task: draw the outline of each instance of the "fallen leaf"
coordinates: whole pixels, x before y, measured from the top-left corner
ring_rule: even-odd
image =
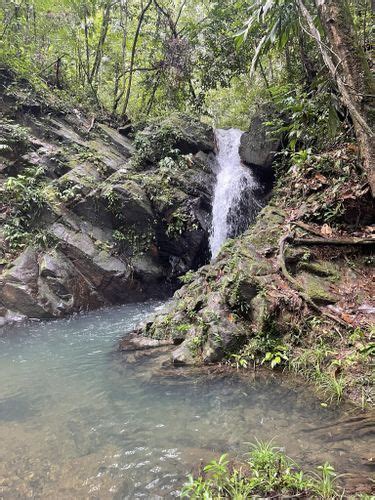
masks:
[[[341,316],[344,321],[350,324],[354,323],[353,322],[353,318],[350,315],[346,313],[342,313],[342,315]]]
[[[315,179],[319,180],[322,184],[327,184],[328,182],[327,178],[323,175],[319,173],[318,172],[315,176]]]
[[[332,236],[333,232],[332,228],[327,224],[324,224],[321,228],[321,234],[325,236]]]

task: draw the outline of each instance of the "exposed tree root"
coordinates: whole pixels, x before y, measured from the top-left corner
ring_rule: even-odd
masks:
[[[285,247],[288,242],[292,243],[295,241],[292,233],[288,233],[280,239],[279,246],[279,251],[278,258],[281,271],[286,280],[290,283],[300,296],[313,310],[346,328],[349,326],[345,321],[338,317],[328,312],[321,309],[303,290],[299,282],[291,275],[287,269],[285,259]]]

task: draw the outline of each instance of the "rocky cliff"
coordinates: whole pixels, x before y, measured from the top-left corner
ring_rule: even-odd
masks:
[[[6,70],[1,74],[0,162],[0,325],[26,318],[53,318],[110,304],[133,301],[167,292],[175,287],[177,277],[191,269],[196,269],[207,261],[213,177],[209,156],[214,148],[213,129],[189,117],[177,115],[141,128],[131,140],[106,123],[87,116],[80,110],[63,107],[49,96],[37,92],[26,82],[20,82]]]

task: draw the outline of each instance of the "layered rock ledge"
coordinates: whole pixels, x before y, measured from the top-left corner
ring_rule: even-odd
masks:
[[[131,141],[105,122],[96,121],[77,109],[61,109],[54,103],[40,96],[24,81],[21,86],[6,72],[1,74],[1,114],[0,185],[1,194],[0,217],[0,325],[26,318],[53,318],[106,305],[140,300],[148,297],[168,294],[176,288],[178,276],[205,263],[208,258],[208,237],[214,176],[211,169],[210,156],[214,149],[214,135],[212,129],[190,117],[177,114],[139,129]]]

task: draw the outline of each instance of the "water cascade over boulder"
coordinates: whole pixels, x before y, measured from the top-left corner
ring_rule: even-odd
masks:
[[[212,213],[212,226],[210,240],[211,257],[215,258],[224,242],[228,238],[236,237],[248,228],[255,218],[262,205],[259,194],[260,184],[254,177],[250,169],[245,167],[242,163],[239,153],[240,142],[244,132],[237,129],[226,130],[220,129],[216,131],[217,153],[215,165],[216,173],[216,182],[214,194]]]

